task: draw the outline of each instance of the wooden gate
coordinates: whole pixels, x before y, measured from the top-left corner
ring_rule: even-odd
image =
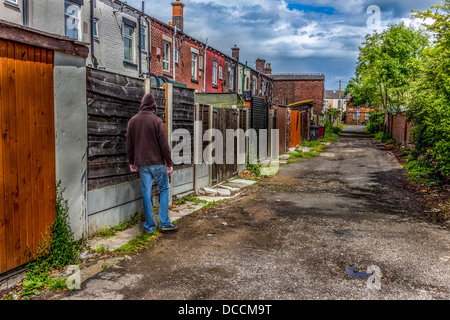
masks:
[[[0,274],[20,266],[28,262],[26,254],[28,247],[33,253],[55,219],[55,139],[54,116],[53,75],[53,51],[38,48],[0,39],[0,127],[1,131],[0,150]]]
[[[309,114],[308,110],[302,110],[301,113],[301,139],[304,141],[309,140]]]
[[[239,111],[235,109],[219,109],[213,108],[213,122],[212,127],[219,130],[222,134],[223,140],[223,164],[214,163],[212,166],[212,184],[216,184],[222,182],[235,176],[238,172],[236,155],[237,153],[237,142],[235,138],[234,145],[234,153],[235,157],[232,164],[226,164],[226,149],[232,142],[227,140],[226,130],[229,129],[235,130],[238,129],[238,123]]]
[[[300,111],[296,110],[291,110],[291,115],[290,136],[290,148],[295,147],[301,143],[301,124],[302,122],[301,115]]]

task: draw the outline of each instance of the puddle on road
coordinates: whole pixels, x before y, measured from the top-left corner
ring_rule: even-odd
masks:
[[[369,278],[372,274],[366,273],[368,272],[362,271],[360,272],[358,268],[352,267],[351,268],[348,264],[347,266],[346,264],[345,269],[346,274],[352,277],[359,279],[363,279],[365,280]]]

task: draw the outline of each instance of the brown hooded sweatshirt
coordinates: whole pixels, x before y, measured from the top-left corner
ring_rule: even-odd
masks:
[[[139,112],[128,121],[127,136],[127,155],[130,164],[135,166],[142,165],[162,165],[166,164],[169,168],[173,166],[171,155],[171,151],[169,146],[164,123],[156,114],[157,105],[154,97],[151,93],[145,95],[142,100]]]

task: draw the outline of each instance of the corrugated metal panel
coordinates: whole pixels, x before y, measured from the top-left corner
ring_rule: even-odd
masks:
[[[266,104],[265,100],[259,97],[252,97],[251,102],[251,127],[257,131],[258,139],[258,143],[257,147],[258,157],[262,156],[265,157],[265,155],[260,154],[260,146],[261,144],[265,146],[265,153],[267,153],[267,148],[268,142],[267,135],[260,135],[260,130],[264,129],[268,130],[268,108]],[[260,139],[264,139],[261,142]]]

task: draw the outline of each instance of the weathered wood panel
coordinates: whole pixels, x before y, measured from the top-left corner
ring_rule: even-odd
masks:
[[[27,263],[26,250],[34,252],[48,228],[54,221],[55,215],[56,189],[54,109],[53,96],[53,51],[33,47],[0,39],[0,127],[1,131],[0,154],[0,274]]]
[[[87,68],[87,95],[88,117],[88,189],[92,190],[139,179],[139,174],[130,171],[126,151],[126,134],[128,122],[131,117],[138,113],[141,99],[144,95],[144,83],[142,79],[137,79],[95,69]]]
[[[291,148],[301,144],[301,115],[300,111],[296,110],[291,110],[291,114],[290,133],[290,143],[289,147]]]

